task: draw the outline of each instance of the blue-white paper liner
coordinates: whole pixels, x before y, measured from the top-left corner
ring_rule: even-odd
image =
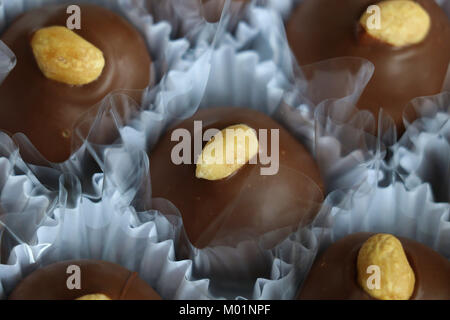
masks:
[[[107,169],[104,176],[99,179],[98,187],[102,193],[102,201],[93,201],[80,193],[79,181],[73,176],[65,174],[63,185],[70,188],[61,188],[58,204],[48,214],[35,233],[34,239],[22,242],[13,249],[7,264],[0,265],[0,295],[5,299],[21,280],[36,269],[55,262],[72,259],[98,259],[113,262],[135,271],[165,299],[209,299],[213,298],[208,291],[209,279],[193,279],[192,274],[192,260],[177,261],[175,257],[175,248],[183,230],[179,216],[171,214],[171,204],[162,199],[153,199],[150,204],[145,184],[149,181],[147,156],[142,152],[129,153],[118,150],[108,150],[105,161]],[[279,247],[279,263],[273,263],[272,279],[258,279],[254,286],[253,297],[267,299],[284,297],[287,293],[285,288],[294,280],[292,271],[287,277],[281,277],[285,268],[292,270],[293,261],[288,260],[294,250],[313,257],[318,245],[312,232],[296,235],[304,237],[301,241],[292,237]],[[154,209],[137,211],[136,207],[146,208],[150,206]],[[159,211],[166,212],[163,216]],[[124,170],[117,170],[118,166]]]
[[[18,243],[19,239],[31,240],[47,214],[51,210],[57,195],[43,187],[31,173],[22,171],[19,165],[21,161],[17,149],[11,139],[5,133],[0,133],[1,148],[0,149],[0,219],[1,251],[0,255],[1,261],[7,261],[10,250]]]
[[[411,189],[406,188],[404,184],[397,182],[382,187],[376,182],[383,179],[379,172],[372,172],[371,179],[367,179],[358,189],[346,194],[335,193],[330,196],[328,205],[316,218],[313,229],[321,234],[321,252],[334,242],[350,234],[357,232],[387,233],[416,240],[433,249],[450,260],[450,203],[435,203],[429,184],[421,184]]]
[[[441,202],[450,202],[450,92],[444,92],[435,96],[415,98],[408,106],[405,111],[404,117],[407,128],[405,133],[399,141],[392,147],[393,157],[391,163],[392,165],[402,178],[408,188],[414,188],[425,182],[431,185],[434,195],[435,200]]]

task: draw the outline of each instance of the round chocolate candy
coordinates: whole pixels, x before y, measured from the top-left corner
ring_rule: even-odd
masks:
[[[450,299],[450,262],[433,250],[415,241],[401,237],[397,240],[390,235],[361,232],[347,236],[330,246],[314,263],[298,297],[300,299],[357,300],[376,299],[409,299],[416,300],[439,299],[446,300]],[[367,278],[375,274],[373,266],[380,267],[380,280],[378,289],[372,279]],[[367,280],[375,286],[371,289],[363,288]],[[368,275],[363,281],[359,281],[363,275]]]
[[[74,124],[84,112],[99,102],[110,92],[117,89],[143,89],[149,85],[151,60],[144,39],[136,29],[124,19],[108,9],[92,5],[80,5],[81,13],[81,29],[69,30],[66,26],[69,16],[66,5],[48,5],[27,12],[18,17],[0,37],[17,57],[17,65],[0,86],[0,129],[12,134],[23,132],[44,157],[53,162],[64,162],[70,155]]]
[[[245,108],[220,107],[201,109],[193,116],[168,131],[149,154],[153,197],[159,197],[167,199],[175,205],[181,213],[185,229],[190,242],[198,248],[222,244],[234,244],[246,237],[258,236],[267,232],[284,228],[297,227],[302,223],[309,222],[317,211],[317,204],[322,202],[324,189],[317,165],[312,157],[302,145],[275,121],[263,113]],[[222,132],[222,139],[211,132],[212,137],[203,136],[212,128]],[[178,147],[184,143],[186,147],[182,152]],[[236,152],[227,154],[227,146]],[[261,169],[271,167],[273,171],[267,172]],[[273,156],[272,160],[261,155]],[[181,155],[184,159],[176,159]],[[227,129],[232,131],[227,135]],[[188,137],[181,138],[180,134]],[[227,161],[229,154],[231,161]]]
[[[118,265],[109,262],[93,260],[75,260],[69,261],[57,262],[32,273],[19,283],[19,284],[9,296],[9,300],[109,300],[161,300],[160,296],[144,281],[140,278],[136,272],[132,272]],[[75,277],[80,276],[78,284]],[[71,275],[75,279],[70,279]],[[79,275],[75,273],[79,271]]]
[[[382,107],[394,120],[398,128],[402,130],[402,117],[404,108],[409,101],[416,97],[438,94],[442,90],[450,58],[450,21],[442,9],[432,0],[402,0],[388,1],[360,0],[306,0],[299,5],[292,15],[287,25],[287,36],[291,47],[300,65],[305,65],[331,58],[348,56],[361,57],[371,61],[375,67],[375,72],[359,100],[358,107],[369,110],[376,115]],[[374,7],[368,7],[372,5],[378,5],[379,11]]]

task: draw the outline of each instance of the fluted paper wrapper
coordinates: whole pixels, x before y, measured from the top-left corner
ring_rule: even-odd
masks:
[[[2,298],[6,298],[21,280],[35,270],[58,261],[77,259],[98,259],[116,263],[136,272],[165,299],[209,299],[213,298],[209,289],[209,280],[193,278],[193,262],[189,260],[176,261],[175,253],[177,244],[183,233],[181,220],[170,203],[162,199],[149,200],[148,185],[149,180],[148,159],[144,152],[129,153],[118,150],[108,150],[106,157],[107,171],[99,180],[98,187],[102,195],[102,201],[94,201],[83,196],[77,178],[71,175],[65,175],[57,205],[47,214],[36,231],[34,238],[25,240],[21,239],[10,255],[7,264],[0,264],[0,293]],[[271,299],[286,295],[286,285],[290,285],[295,279],[292,271],[294,262],[289,260],[293,250],[306,255],[314,256],[314,250],[318,245],[312,232],[295,235],[303,239],[297,239],[293,236],[278,248],[287,256],[280,255],[273,264],[270,279],[258,279],[254,286],[252,297]],[[289,276],[282,276],[286,269],[290,270]],[[143,208],[139,212],[136,208]]]
[[[1,297],[5,298],[25,276],[39,268],[58,261],[73,259],[95,259],[113,262],[135,271],[145,280],[165,297],[170,297],[174,293],[165,287],[164,277],[160,279],[161,271],[167,269],[160,253],[174,238],[174,226],[164,217],[152,211],[138,213],[129,205],[133,201],[139,201],[138,191],[142,188],[141,184],[148,176],[148,159],[144,153],[127,153],[109,150],[106,157],[106,174],[99,179],[98,187],[104,200],[95,202],[82,195],[78,179],[70,174],[64,176],[57,205],[48,213],[35,233],[33,239],[24,240],[17,237],[21,241],[12,251],[7,264],[0,265]],[[125,176],[115,170],[115,165],[127,169],[129,174]],[[140,221],[138,214],[145,214],[145,222]],[[168,284],[174,280],[165,278]]]
[[[408,188],[414,188],[426,182],[430,184],[434,195],[434,199],[439,202],[450,202],[450,92],[444,92],[434,96],[417,98],[412,101],[407,107],[404,114],[404,121],[407,127],[406,131],[397,144],[392,147],[393,151],[392,165],[402,178]]]
[[[0,133],[0,176],[0,232],[1,236],[0,245],[0,259],[3,264],[7,260],[11,249],[18,244],[19,239],[31,240],[47,214],[51,209],[57,194],[51,192],[38,183],[36,178],[29,172],[25,172],[21,170],[21,160],[18,155],[18,151],[11,139],[5,133]]]
[[[409,190],[401,183],[395,182],[383,187],[377,182],[383,178],[380,172],[373,172],[372,179],[368,179],[358,190],[344,195],[335,193],[329,198],[328,209],[323,210],[317,217],[313,229],[322,235],[321,250],[325,249],[336,241],[352,233],[361,232],[387,233],[416,240],[433,249],[450,260],[450,205],[446,203],[435,203],[433,197],[430,186],[426,183]]]

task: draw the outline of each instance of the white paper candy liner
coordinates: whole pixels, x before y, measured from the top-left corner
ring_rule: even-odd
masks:
[[[417,98],[411,101],[405,110],[404,117],[404,121],[407,129],[405,133],[396,145],[392,146],[393,152],[393,157],[391,163],[403,179],[408,188],[413,188],[425,182],[430,183],[436,201],[441,202],[450,202],[450,92],[444,92],[434,96]]]
[[[295,64],[286,39],[283,22],[277,12],[257,5],[255,1],[215,0],[207,0],[204,5],[205,11],[214,8],[223,8],[220,18],[221,27],[217,32],[215,38],[215,47],[217,48],[222,45],[230,45],[237,51],[255,51],[258,55],[260,61],[269,61],[278,66],[278,68],[284,72],[284,76],[292,82],[294,81],[294,71],[297,72],[293,67]],[[197,0],[176,0],[184,3],[185,6],[190,6]]]
[[[75,3],[88,2],[106,6],[124,16],[143,34],[151,51],[152,59],[152,77],[150,85],[159,84],[150,88],[146,93],[144,109],[170,109],[170,104],[177,100],[186,100],[186,92],[192,89],[192,83],[197,83],[190,78],[197,75],[195,66],[191,69],[194,59],[199,58],[202,62],[201,53],[205,50],[198,50],[191,54],[191,60],[182,58],[188,53],[190,43],[185,39],[170,40],[171,26],[166,20],[154,24],[152,17],[145,8],[143,1],[123,0],[108,1],[104,0],[76,1]],[[99,195],[95,193],[95,173],[102,172],[104,151],[108,148],[105,144],[105,139],[99,139],[98,136],[109,137],[108,143],[115,148],[123,147],[124,143],[120,131],[125,124],[117,120],[124,117],[123,115],[109,116],[112,120],[108,126],[93,128],[87,127],[90,125],[95,126],[97,112],[106,109],[104,101],[88,111],[79,121],[72,143],[74,152],[68,160],[62,163],[52,163],[46,160],[31,143],[27,137],[19,133],[13,137],[20,149],[22,157],[29,168],[45,186],[52,190],[57,190],[61,173],[71,173],[77,176],[81,182],[83,192],[96,199]],[[16,16],[25,11],[48,3],[69,3],[64,1],[48,0],[37,1],[21,0],[5,0],[0,5],[0,30],[4,29]],[[5,50],[4,46],[0,46],[0,57],[7,57],[0,60],[0,71],[7,70],[4,66],[12,63],[10,53]],[[184,79],[184,84],[190,84],[183,88],[175,87],[172,83],[174,77]],[[91,131],[97,133],[96,144],[90,143]],[[132,117],[137,116],[138,112],[124,116],[125,119],[131,121]],[[208,74],[200,75],[199,82],[206,78]],[[200,92],[202,86],[198,85],[196,90]],[[191,97],[195,97],[199,94],[194,92]],[[111,141],[111,136],[118,139]],[[116,126],[115,122],[119,123],[120,127]]]
[[[211,70],[210,77],[200,107],[221,106],[244,107],[255,109],[271,115],[275,112],[283,97],[285,89],[289,87],[287,80],[282,73],[272,61],[262,61],[256,52],[252,50],[237,52],[231,45],[224,45],[214,51],[211,61]]]
[[[93,259],[113,262],[136,272],[165,299],[173,299],[179,296],[191,298],[203,298],[199,295],[193,296],[190,292],[199,292],[191,288],[195,286],[201,286],[201,283],[192,283],[184,277],[191,267],[189,261],[175,262],[173,239],[180,229],[175,229],[173,224],[168,222],[166,218],[156,212],[152,215],[146,213],[147,222],[139,223],[133,208],[117,206],[117,195],[112,198],[103,198],[108,201],[94,202],[86,198],[82,199],[77,208],[69,210],[60,207],[54,211],[54,218],[47,221],[47,225],[41,227],[38,231],[36,244],[31,245],[24,243],[15,247],[7,264],[0,265],[0,294],[2,298],[6,298],[22,279],[37,269],[59,261],[78,259]]]
[[[106,172],[97,186],[103,195],[103,201],[94,201],[81,195],[80,183],[75,176],[68,174],[62,176],[58,204],[48,213],[35,233],[33,239],[20,239],[9,258],[9,264],[0,265],[1,294],[4,299],[23,277],[37,268],[58,261],[70,259],[97,259],[111,261],[133,270],[146,274],[140,269],[145,267],[148,276],[155,280],[154,272],[158,273],[149,261],[143,258],[149,256],[150,262],[154,258],[149,248],[149,244],[177,238],[174,235],[174,225],[165,218],[154,212],[147,213],[145,223],[141,223],[137,213],[129,206],[131,202],[139,199],[139,192],[145,185],[144,181],[148,180],[148,160],[145,154],[141,152],[130,153],[119,150],[108,150],[105,160]],[[115,166],[120,166],[126,171],[118,172]],[[10,223],[19,221],[11,219]],[[157,224],[161,231],[156,230]]]
[[[77,259],[99,259],[119,264],[138,273],[146,281],[165,299],[210,299],[214,297],[209,290],[209,279],[194,279],[191,260],[177,261],[175,255],[175,243],[179,241],[183,231],[181,221],[175,208],[168,202],[162,199],[154,199],[150,203],[148,191],[148,159],[143,152],[128,153],[121,150],[108,150],[106,157],[105,177],[101,178],[98,187],[103,190],[102,201],[94,201],[81,195],[81,187],[77,178],[69,174],[62,177],[59,200],[57,206],[48,214],[35,233],[35,238],[21,243],[13,249],[7,264],[0,265],[0,296],[5,299],[21,280],[36,269],[58,261]],[[305,230],[292,236],[276,249],[282,252],[270,271],[272,279],[260,279],[255,283],[252,296],[256,298],[272,299],[292,297],[295,293],[292,283],[299,281],[293,271],[296,261],[291,261],[289,257],[297,257],[292,251],[310,256],[309,262],[312,262],[318,243],[312,232]],[[145,208],[150,206],[154,209],[136,213],[135,207]],[[310,264],[302,264],[301,268],[309,268]]]
[[[20,159],[17,148],[8,136],[4,133],[0,133],[0,140],[1,144],[0,153],[0,242],[1,251],[0,256],[1,261],[6,261],[10,251],[19,241],[24,241],[31,240],[35,233],[36,229],[40,226],[48,211],[51,210],[54,200],[57,195],[47,190],[37,182],[35,177],[32,177],[30,172],[24,172],[21,170]]]
[[[377,182],[374,178],[361,185],[361,188],[345,195],[334,193],[329,199],[329,206],[318,215],[314,224],[315,230],[322,234],[321,251],[333,243],[351,233],[360,232],[390,233],[395,235],[409,238],[420,242],[435,250],[448,259],[450,259],[450,205],[446,203],[435,203],[429,184],[418,185],[415,189],[408,190],[402,183],[394,183],[384,187],[377,186]]]

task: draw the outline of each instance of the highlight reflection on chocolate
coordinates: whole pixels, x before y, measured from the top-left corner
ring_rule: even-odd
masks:
[[[112,300],[161,300],[160,296],[144,281],[134,272],[132,272],[116,264],[104,261],[90,260],[74,260],[68,261],[58,262],[37,270],[25,278],[14,290],[9,297],[10,300],[74,300],[89,295],[102,295]],[[69,289],[67,285],[67,279],[75,272],[72,270],[67,274],[67,270],[70,265],[78,266],[80,271],[80,279],[81,289]]]
[[[331,58],[348,56],[361,57],[371,61],[375,66],[375,73],[359,100],[358,107],[369,110],[376,115],[382,107],[394,120],[398,128],[402,128],[402,115],[404,108],[409,101],[415,97],[433,95],[439,93],[442,89],[450,59],[450,21],[441,8],[432,0],[420,0],[410,1],[418,4],[428,13],[431,23],[430,27],[423,41],[415,44],[397,47],[369,36],[360,25],[360,18],[369,6],[380,2],[372,0],[306,0],[301,3],[292,15],[287,25],[287,34],[290,45],[300,65],[305,65]],[[380,24],[383,28],[383,19]]]
[[[70,153],[73,126],[83,113],[103,99],[110,92],[117,89],[143,89],[149,84],[151,59],[144,40],[137,30],[121,17],[107,9],[92,5],[81,5],[81,30],[72,30],[82,38],[100,50],[105,60],[105,65],[97,79],[87,84],[75,86],[47,78],[40,69],[44,63],[38,65],[31,44],[35,32],[45,27],[56,26],[65,26],[68,16],[65,5],[48,5],[27,12],[18,17],[0,37],[17,57],[17,65],[0,86],[0,129],[13,134],[21,132],[26,135],[44,157],[53,162],[61,162],[67,159]],[[76,48],[49,48],[47,58],[60,51],[67,55],[48,60],[54,65],[59,62],[70,64],[65,57],[85,58],[83,53],[77,56]],[[61,34],[61,39],[67,37]],[[55,47],[59,44],[54,42]]]
[[[260,112],[245,108],[220,107],[199,110],[195,115],[168,131],[149,154],[153,197],[165,198],[172,202],[181,212],[185,229],[192,244],[199,248],[224,242],[228,245],[238,243],[241,235],[254,236],[285,227],[295,227],[310,220],[315,215],[318,203],[322,201],[324,187],[315,161],[302,145],[274,120]],[[255,130],[268,129],[267,140],[268,155],[275,151],[271,149],[271,129],[279,129],[279,172],[274,175],[261,175],[260,169],[267,166],[258,161],[255,165],[248,163],[228,177],[218,180],[209,180],[196,177],[196,165],[194,161],[194,124],[196,120],[202,120],[202,133],[211,128],[221,130],[241,123]],[[172,133],[179,128],[185,129],[192,138],[189,142],[192,152],[189,156],[191,164],[174,164],[171,158],[172,149],[180,142],[171,140]]]

